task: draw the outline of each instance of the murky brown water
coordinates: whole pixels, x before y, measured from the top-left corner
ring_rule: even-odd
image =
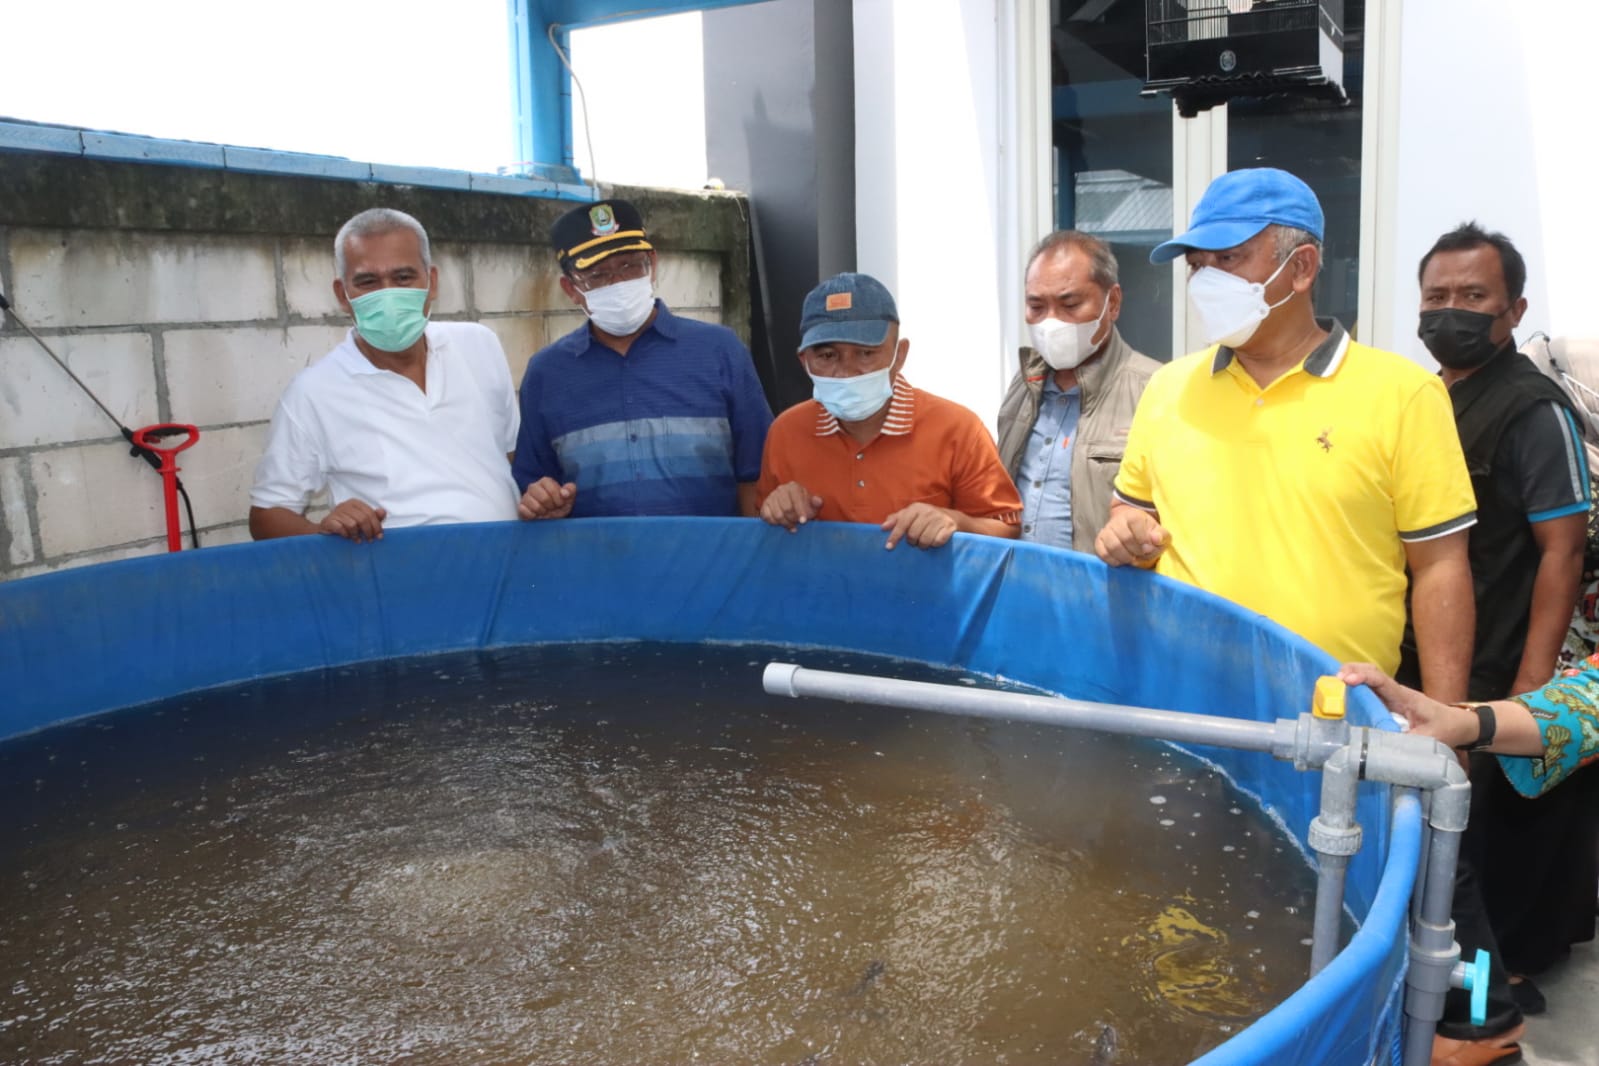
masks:
[[[633,646],[566,647],[441,657],[269,682],[93,720],[0,745],[0,1061],[38,1063],[1178,1063],[1196,1057],[1281,999],[1303,980],[1313,877],[1299,855],[1253,807],[1204,765],[1161,746],[1100,736],[763,696],[758,673],[768,658],[926,678],[931,672],[899,663],[747,648]]]

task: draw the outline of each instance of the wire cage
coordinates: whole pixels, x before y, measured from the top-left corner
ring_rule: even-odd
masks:
[[[1170,91],[1185,117],[1236,96],[1256,96],[1280,92],[1300,92],[1346,100],[1342,85],[1344,0],[1146,0],[1146,95]]]

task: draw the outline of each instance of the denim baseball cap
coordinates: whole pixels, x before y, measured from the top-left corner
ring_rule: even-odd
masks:
[[[804,300],[800,326],[802,333],[800,350],[831,342],[840,342],[871,347],[882,343],[888,335],[890,323],[899,323],[899,317],[893,296],[883,284],[869,275],[858,273],[843,273],[827,279],[810,291]]]
[[[1213,251],[1235,247],[1255,236],[1272,223],[1308,231],[1319,240],[1323,238],[1325,215],[1313,191],[1302,180],[1278,168],[1249,168],[1222,174],[1209,185],[1194,211],[1189,230],[1157,246],[1149,256],[1152,263],[1166,263],[1193,249]]]

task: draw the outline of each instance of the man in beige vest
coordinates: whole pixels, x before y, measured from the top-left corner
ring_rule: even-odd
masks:
[[[1129,347],[1116,328],[1122,301],[1117,262],[1107,243],[1094,236],[1071,230],[1051,233],[1033,249],[1025,277],[1026,316],[1033,347],[1021,349],[1021,368],[1010,385],[999,415],[999,454],[1023,498],[1022,539],[1092,553],[1096,535],[1107,521],[1115,479],[1138,398],[1159,364]]]

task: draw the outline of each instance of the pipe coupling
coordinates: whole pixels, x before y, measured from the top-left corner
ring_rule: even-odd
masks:
[[[769,694],[796,698],[800,695],[794,682],[801,667],[792,663],[770,662],[763,671],[763,689]]]
[[[1312,819],[1307,835],[1309,846],[1320,855],[1349,856],[1356,854],[1361,848],[1363,836],[1362,828],[1357,824],[1342,826],[1330,825],[1319,815]]]
[[[1295,733],[1293,747],[1293,762],[1297,770],[1312,770],[1321,768],[1333,754],[1348,744],[1352,733],[1350,723],[1344,718],[1319,718],[1308,712],[1300,715],[1295,724]]]
[[[1452,929],[1447,948],[1439,949],[1430,949],[1412,938],[1409,946],[1410,962],[1406,984],[1416,989],[1441,995],[1453,987],[1459,987],[1455,982],[1456,968],[1462,959],[1459,944],[1453,940]]]

